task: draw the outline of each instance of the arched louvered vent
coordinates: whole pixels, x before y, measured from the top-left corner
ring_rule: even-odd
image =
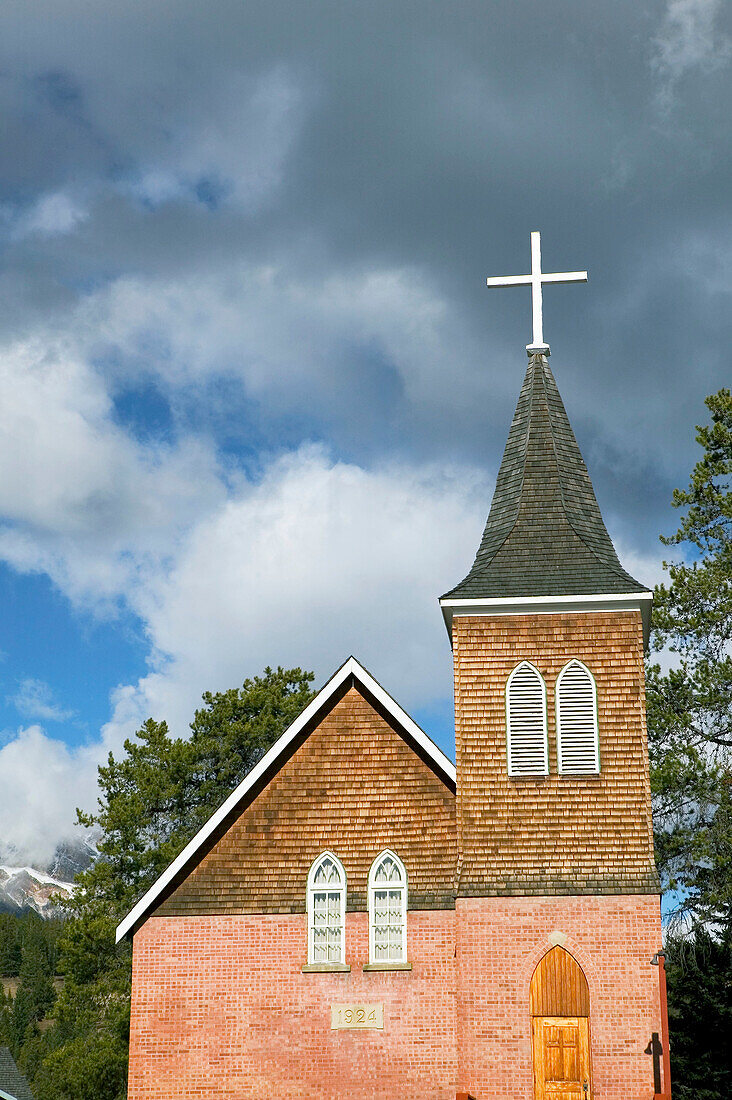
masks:
[[[564,668],[558,677],[556,691],[558,763],[559,772],[565,774],[594,774],[600,771],[596,690],[594,679],[588,669],[579,660],[572,660]]]
[[[508,771],[509,776],[535,776],[548,774],[548,757],[546,703],[546,691],[544,681],[538,670],[528,662],[522,662],[511,674],[508,681],[506,699],[507,721]]]

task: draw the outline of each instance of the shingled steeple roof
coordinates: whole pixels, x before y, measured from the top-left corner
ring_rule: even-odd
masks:
[[[560,595],[631,594],[648,590],[622,568],[601,516],[593,487],[545,354],[532,354],[530,359],[507,441],[485,530],[472,568],[464,580],[444,596],[442,600],[483,599]]]

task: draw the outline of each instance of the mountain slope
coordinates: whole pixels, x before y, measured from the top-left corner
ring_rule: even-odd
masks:
[[[52,858],[45,867],[40,868],[27,864],[15,863],[10,852],[0,853],[0,907],[0,911],[18,915],[30,909],[34,910],[45,918],[59,915],[59,909],[52,901],[53,896],[69,897],[75,888],[73,882],[74,876],[89,866],[99,855],[87,841],[63,841],[57,847]]]

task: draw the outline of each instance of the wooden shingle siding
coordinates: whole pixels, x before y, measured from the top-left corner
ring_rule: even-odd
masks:
[[[455,617],[453,625],[458,789],[458,841],[462,864],[459,892],[461,896],[638,892],[658,892],[659,886],[654,864],[645,719],[642,626],[640,612]],[[590,668],[597,686],[601,771],[598,775],[559,775],[557,767],[554,691],[558,674],[572,656]],[[505,684],[519,660],[530,661],[543,676],[548,691],[549,775],[543,778],[509,778],[506,754]]]
[[[156,909],[156,914],[168,916],[249,913],[305,913],[308,871],[315,857],[329,849],[341,860],[348,879],[347,910],[366,911],[368,874],[374,858],[387,847],[403,860],[409,879],[409,909],[454,908],[454,882],[456,855],[454,793],[355,686],[350,688],[302,741],[286,763],[218,839],[189,874]]]

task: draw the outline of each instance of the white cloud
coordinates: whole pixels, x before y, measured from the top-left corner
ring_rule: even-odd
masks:
[[[16,239],[35,236],[57,236],[69,233],[88,217],[88,211],[74,198],[63,190],[42,195],[27,209],[16,215],[12,225],[12,236]]]
[[[241,473],[220,467],[213,442],[188,433],[171,443],[136,439],[115,420],[111,387],[133,383],[136,369],[155,376],[174,404],[180,393],[224,375],[241,381],[247,394],[262,399],[272,413],[301,410],[303,402],[320,402],[326,419],[352,407],[348,373],[361,369],[357,355],[374,348],[399,377],[410,406],[427,406],[435,416],[476,401],[489,384],[487,373],[470,369],[478,350],[457,338],[446,302],[413,271],[380,270],[303,281],[278,268],[241,264],[221,274],[173,280],[119,280],[103,291],[91,293],[58,329],[11,342],[0,350],[0,497],[0,558],[21,571],[45,571],[78,605],[106,607],[153,579],[163,564],[176,560],[178,541],[220,506]],[[123,362],[111,379],[93,365],[100,361]],[[445,362],[456,362],[446,387]],[[151,343],[164,349],[158,357],[150,353]]]
[[[148,125],[152,122],[159,135],[158,144],[140,151],[139,167],[121,184],[133,197],[155,206],[181,199],[192,199],[206,203],[233,202],[246,211],[258,209],[272,197],[282,183],[287,159],[300,127],[303,114],[304,95],[290,70],[281,64],[255,78],[240,71],[227,72],[217,81],[199,88],[196,96],[187,101],[186,108],[175,116],[161,112],[159,102],[146,116]]]
[[[70,343],[40,339],[16,342],[0,351],[0,388],[5,396],[0,406],[0,512],[5,522],[0,528],[0,556],[20,571],[46,571],[72,600],[92,602],[117,599],[138,578],[170,553],[180,532],[219,501],[224,493],[212,448],[193,437],[174,445],[139,444],[114,422],[111,401],[103,380]]]
[[[408,707],[449,695],[452,674],[449,644],[436,599],[467,572],[484,523],[488,490],[484,478],[472,469],[443,470],[397,466],[373,470],[331,460],[323,450],[309,447],[276,460],[257,485],[247,487],[194,529],[172,568],[132,598],[147,626],[155,654],[153,670],[139,684],[119,690],[111,729],[128,730],[149,714],[169,718],[179,733],[184,731],[203,690],[228,688],[271,663],[313,668],[320,683],[352,652]]]
[[[20,683],[18,691],[10,700],[23,717],[43,721],[63,722],[73,717],[75,711],[63,707],[54,701],[52,690],[48,684],[38,679],[27,678]]]
[[[173,387],[219,375],[240,378],[250,396],[263,400],[270,414],[300,409],[303,402],[321,401],[327,411],[349,393],[351,380],[363,369],[363,356],[374,357],[393,371],[410,406],[440,412],[470,409],[513,381],[507,374],[499,378],[484,369],[482,350],[452,304],[416,269],[389,268],[334,272],[326,276],[297,273],[286,256],[262,266],[240,260],[214,272],[155,279],[124,278],[88,298],[73,323],[91,355],[111,350],[124,358],[126,371],[135,363],[149,371],[151,346],[161,349],[154,366],[160,378]]]
[[[718,28],[717,22],[724,9],[723,0],[669,0],[660,32],[654,41],[655,50],[654,65],[662,80],[661,101],[668,106],[675,84],[688,72],[695,69],[709,71],[719,66],[732,56],[732,42],[729,36]]]
[[[41,866],[48,862],[59,839],[72,837],[76,806],[93,807],[96,803],[96,757],[101,758],[100,747],[71,750],[61,740],[48,737],[39,725],[19,729],[17,735],[0,749],[0,839],[3,851],[12,851],[14,860],[33,862]]]
[[[663,567],[664,552],[660,544],[658,554],[641,553],[622,539],[622,537],[613,537],[613,542],[621,564],[631,575],[651,590],[659,583],[667,582],[668,576]]]

